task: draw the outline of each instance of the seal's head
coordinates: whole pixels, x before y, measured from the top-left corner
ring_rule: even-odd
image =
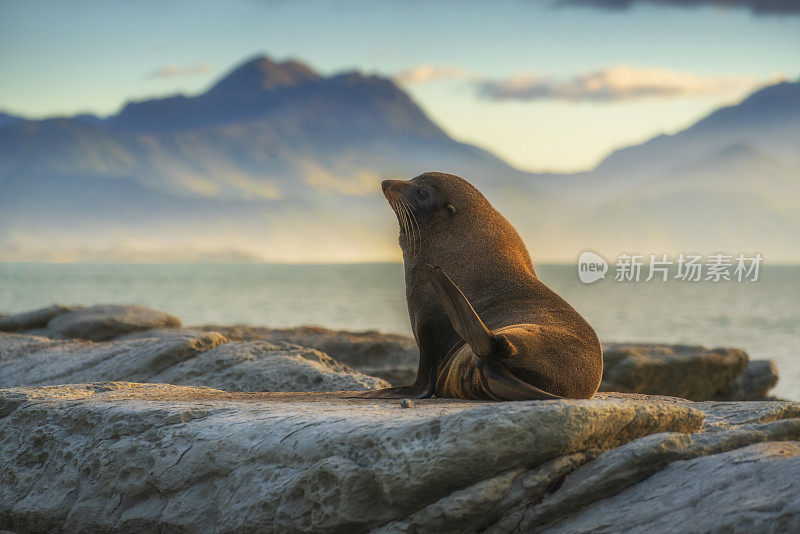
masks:
[[[501,259],[515,269],[520,266],[532,272],[530,256],[521,238],[511,224],[494,208],[478,189],[462,178],[449,174],[437,172],[427,172],[409,180],[386,180],[381,183],[384,194],[397,215],[400,225],[399,241],[406,263],[413,258],[413,263],[425,261],[441,265],[447,265],[452,273],[454,259],[485,255]]]
[[[400,244],[404,249],[418,245],[420,240],[436,232],[453,226],[456,221],[469,220],[470,214],[485,213],[487,209],[494,211],[481,193],[464,179],[454,175],[436,172],[427,172],[409,180],[383,180],[382,185],[383,193],[396,214],[400,224]]]

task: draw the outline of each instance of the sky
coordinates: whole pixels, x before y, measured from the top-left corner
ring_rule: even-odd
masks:
[[[233,66],[258,53],[278,59],[298,58],[325,75],[353,69],[395,78],[439,125],[455,138],[487,148],[522,170],[575,172],[591,168],[614,149],[684,128],[719,106],[734,103],[761,85],[800,77],[800,2],[789,0],[502,0],[487,2],[446,0],[322,1],[309,0],[169,1],[73,0],[69,2],[0,0],[0,111],[36,118],[90,112],[104,115],[117,112],[127,101],[178,93],[198,94]]]

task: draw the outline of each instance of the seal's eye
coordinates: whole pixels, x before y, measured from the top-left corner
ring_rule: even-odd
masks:
[[[418,189],[417,192],[417,196],[419,200],[423,201],[428,199],[429,197],[429,192],[425,189]]]

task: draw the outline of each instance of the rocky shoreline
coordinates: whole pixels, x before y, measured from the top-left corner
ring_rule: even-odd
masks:
[[[0,319],[0,529],[24,532],[80,531],[139,532],[366,532],[660,532],[788,532],[800,519],[796,480],[800,480],[800,403],[767,399],[778,378],[770,361],[750,361],[741,349],[662,345],[606,344],[602,391],[591,400],[493,403],[428,398],[403,409],[398,401],[351,399],[345,390],[365,390],[404,382],[416,369],[414,340],[376,332],[350,333],[311,327],[276,329],[240,326],[181,327],[179,318],[137,306],[110,305],[86,307],[56,306]]]

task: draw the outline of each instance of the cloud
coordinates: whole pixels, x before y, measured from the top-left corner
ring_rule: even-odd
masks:
[[[428,65],[423,65],[399,73],[394,77],[397,82],[405,85],[412,84],[427,83],[447,79],[464,79],[467,75],[466,71],[460,68],[444,66]]]
[[[504,80],[491,80],[478,82],[478,95],[484,98],[497,101],[510,100],[560,100],[572,102],[590,101],[597,102],[612,102],[636,100],[650,98],[670,98],[728,93],[732,91],[751,88],[758,84],[757,80],[747,77],[726,77],[704,76],[661,69],[626,66],[615,66],[591,72],[583,73],[565,80],[558,80],[533,74],[520,74]]]
[[[192,76],[211,72],[212,68],[209,64],[205,63],[184,67],[180,67],[173,65],[166,65],[152,72],[148,77],[151,78],[172,78]]]
[[[679,7],[696,7],[707,6],[717,8],[745,8],[757,15],[764,15],[768,14],[777,15],[795,15],[800,14],[800,3],[796,0],[553,0],[553,4],[558,7],[567,6],[588,6],[601,9],[616,10],[625,10],[636,4],[642,4],[661,5]]]

